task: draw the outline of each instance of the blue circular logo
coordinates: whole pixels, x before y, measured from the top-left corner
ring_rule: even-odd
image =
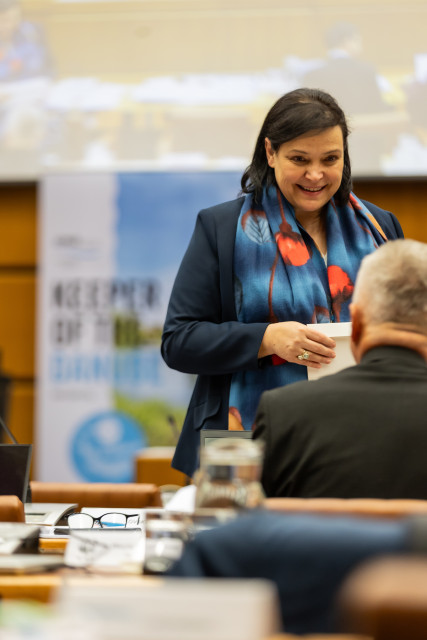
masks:
[[[86,480],[92,482],[132,482],[134,478],[134,458],[136,451],[146,446],[146,437],[140,425],[127,415],[112,410],[94,415],[79,426],[73,437],[71,448],[72,459],[75,467],[80,475]]]

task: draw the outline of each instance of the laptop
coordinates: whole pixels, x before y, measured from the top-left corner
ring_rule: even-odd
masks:
[[[8,444],[2,443],[0,446],[0,495],[16,495],[25,504],[28,489],[32,450],[32,444]]]
[[[66,523],[66,516],[74,512],[78,509],[78,503],[26,503],[24,506],[26,523],[35,524],[46,526],[52,526],[58,524]]]
[[[200,444],[201,448],[208,446],[219,439],[230,438],[238,439],[242,438],[251,439],[252,437],[252,431],[250,430],[239,431],[227,430],[222,430],[202,429],[200,432]]]

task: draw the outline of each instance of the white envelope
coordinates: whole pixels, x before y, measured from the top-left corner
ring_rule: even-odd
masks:
[[[336,356],[330,363],[324,365],[319,369],[308,367],[307,370],[309,380],[315,380],[324,376],[329,375],[356,364],[350,348],[351,322],[345,322],[341,323],[330,323],[308,324],[307,327],[323,333],[329,337],[333,338],[336,342],[336,346],[335,350]]]

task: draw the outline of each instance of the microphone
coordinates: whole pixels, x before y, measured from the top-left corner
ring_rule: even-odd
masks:
[[[7,434],[14,444],[18,444],[18,442],[1,417],[0,415],[0,426],[5,430]]]
[[[177,424],[175,419],[173,415],[169,414],[168,416],[167,414],[167,420],[172,431],[175,442],[175,444],[177,444],[179,437],[179,432]]]

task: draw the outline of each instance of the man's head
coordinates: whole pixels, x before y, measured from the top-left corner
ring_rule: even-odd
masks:
[[[373,347],[382,344],[397,344],[415,349],[419,341],[420,346],[427,342],[427,244],[407,239],[400,239],[384,244],[377,250],[363,259],[356,281],[351,308],[352,324],[352,346],[355,359],[359,361],[364,352]],[[425,345],[420,351],[424,354]]]
[[[362,37],[359,29],[355,24],[344,21],[336,22],[326,31],[325,38],[326,46],[329,51],[338,50],[346,52],[348,55],[356,57],[361,54],[363,47]]]

